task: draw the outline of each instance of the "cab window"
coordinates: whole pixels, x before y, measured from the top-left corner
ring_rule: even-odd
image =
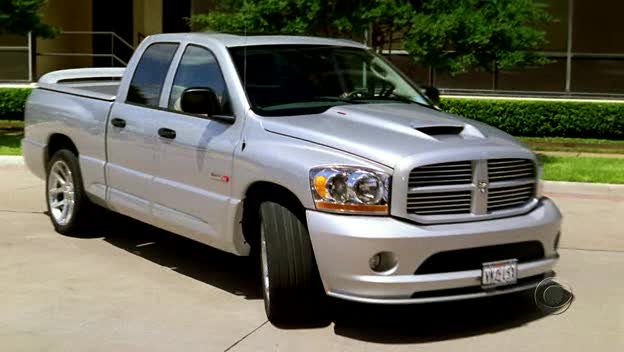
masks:
[[[182,94],[185,89],[192,88],[209,88],[214,91],[220,105],[220,110],[216,115],[232,115],[232,111],[228,96],[224,79],[215,56],[209,50],[198,46],[190,45],[185,49],[176,73],[171,91],[168,105],[169,109],[182,112],[180,104]]]
[[[129,89],[126,102],[153,107],[158,107],[161,93],[165,79],[175,53],[179,44],[171,43],[156,43],[148,47],[143,54],[135,70]]]

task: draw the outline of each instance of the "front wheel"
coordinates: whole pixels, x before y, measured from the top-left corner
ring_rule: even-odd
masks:
[[[263,295],[266,313],[270,321],[275,324],[298,322],[308,322],[314,319],[322,318],[323,313],[324,293],[318,272],[310,239],[303,217],[303,212],[297,212],[290,206],[286,206],[273,202],[265,202],[260,205],[260,258]]]
[[[86,221],[87,213],[91,205],[84,191],[82,180],[77,157],[69,150],[64,149],[56,152],[51,158],[48,164],[46,184],[46,200],[49,216],[56,231],[62,234],[69,235],[75,235],[77,230],[81,228]]]

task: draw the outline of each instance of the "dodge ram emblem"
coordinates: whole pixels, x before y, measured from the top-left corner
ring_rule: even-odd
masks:
[[[481,193],[486,193],[488,189],[489,183],[486,181],[479,181],[477,185],[477,187]]]

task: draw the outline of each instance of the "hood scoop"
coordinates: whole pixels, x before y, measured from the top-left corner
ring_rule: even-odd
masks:
[[[457,135],[461,134],[464,130],[464,125],[453,125],[455,126],[447,125],[448,126],[440,125],[434,126],[426,126],[414,128],[421,132],[430,136],[449,135]]]
[[[431,139],[440,141],[443,140],[450,140],[458,138],[466,139],[479,138],[485,138],[485,135],[479,130],[472,125],[468,124],[454,125],[435,125],[413,126],[414,129]]]

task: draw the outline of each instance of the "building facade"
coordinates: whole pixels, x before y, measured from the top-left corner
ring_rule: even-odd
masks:
[[[193,12],[204,12],[213,7],[213,0],[48,0],[42,10],[44,21],[61,29],[62,33],[53,39],[41,39],[31,40],[27,37],[5,35],[0,37],[0,81],[22,81],[35,80],[44,73],[59,69],[96,66],[125,66],[137,44],[147,35],[165,32],[185,32],[191,30],[187,20]]]
[[[624,28],[621,24],[621,15],[624,11],[624,0],[542,0],[557,20],[546,27],[548,44],[544,49],[545,55],[551,59],[551,63],[544,66],[497,72],[495,80],[493,73],[482,70],[477,70],[453,76],[418,66],[398,48],[386,53],[391,60],[419,84],[431,84],[450,92],[513,94],[613,96],[624,95]],[[64,32],[56,38],[49,40],[38,39],[32,42],[36,55],[29,56],[28,38],[6,36],[0,37],[0,81],[23,81],[34,80],[43,73],[62,68],[98,66],[124,66],[136,45],[147,35],[164,32],[182,32],[192,30],[186,19],[195,13],[208,12],[218,0],[48,0],[43,12],[46,22],[60,27]]]

